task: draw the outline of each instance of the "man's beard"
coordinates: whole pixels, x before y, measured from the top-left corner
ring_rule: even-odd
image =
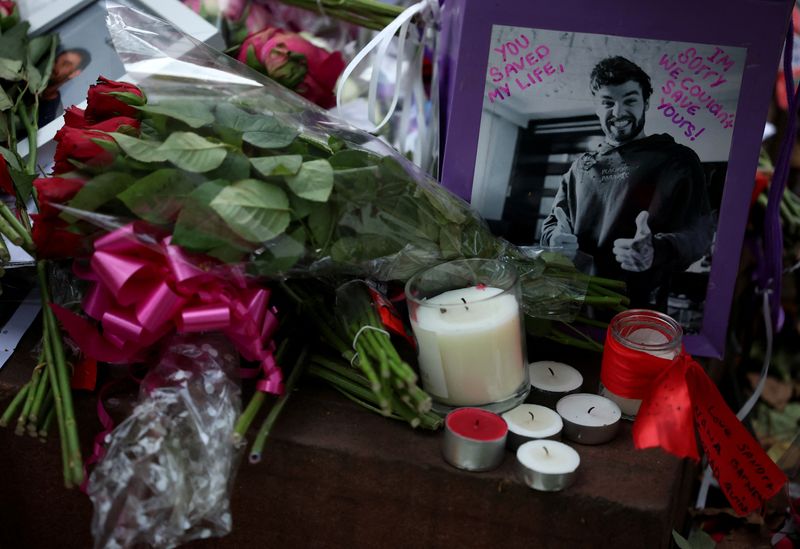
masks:
[[[645,123],[645,117],[637,118],[630,116],[617,117],[617,118],[610,117],[605,120],[607,138],[609,137],[619,144],[625,143],[637,137],[643,130]]]

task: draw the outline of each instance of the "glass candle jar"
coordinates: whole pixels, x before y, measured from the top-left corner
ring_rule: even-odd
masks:
[[[423,388],[432,396],[434,410],[445,414],[454,408],[466,406],[479,407],[498,413],[506,411],[523,402],[529,390],[520,286],[515,267],[497,260],[481,259],[461,259],[437,265],[414,275],[407,283],[405,289],[412,329],[418,345],[418,357]]]
[[[661,358],[672,360],[680,354],[683,331],[680,325],[672,317],[660,312],[643,309],[633,309],[617,314],[610,322],[610,337],[614,338],[616,342],[629,349],[646,353]],[[621,397],[606,389],[601,382],[599,393],[612,400],[618,404],[625,418],[634,419],[641,405],[641,400]]]

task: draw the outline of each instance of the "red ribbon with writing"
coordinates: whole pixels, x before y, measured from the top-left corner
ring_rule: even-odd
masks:
[[[276,394],[283,393],[282,373],[273,356],[275,345],[271,338],[278,326],[275,308],[269,306],[270,291],[259,286],[237,266],[225,265],[205,256],[190,255],[166,238],[158,238],[149,227],[139,224],[128,224],[96,240],[89,268],[74,267],[77,276],[93,282],[82,302],[84,311],[102,327],[102,334],[93,323],[56,304],[50,306],[68,333],[86,355],[96,360],[112,363],[131,363],[143,360],[154,344],[170,333],[221,331],[232,341],[241,355],[247,360],[260,362],[258,368],[241,369],[242,377],[263,376],[257,383],[258,390]]]
[[[601,381],[608,390],[620,397],[643,400],[633,427],[633,440],[637,449],[659,447],[676,456],[699,459],[695,433],[696,431],[712,471],[722,490],[737,513],[742,516],[758,510],[781,489],[787,480],[785,475],[763,450],[729,408],[716,387],[700,365],[684,352],[672,361],[625,347],[615,339],[609,330],[606,339],[602,362]]]

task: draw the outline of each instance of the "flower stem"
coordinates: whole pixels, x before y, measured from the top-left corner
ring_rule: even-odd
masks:
[[[4,232],[0,227],[0,263],[6,262],[10,261],[10,253],[3,237]]]
[[[55,406],[52,406],[49,410],[40,429],[39,428],[38,434],[43,443],[44,442],[52,424],[53,420],[55,416]]]
[[[6,427],[14,416],[20,405],[25,398],[30,389],[30,381],[21,388],[12,400],[0,419],[0,427]]]
[[[285,392],[280,396],[271,409],[261,426],[254,441],[249,458],[250,463],[257,463],[261,461],[261,457],[266,440],[282,410],[292,393],[297,382],[305,370],[306,364],[306,357],[308,353],[308,347],[304,347],[300,353],[285,384]]]
[[[15,233],[21,238],[23,247],[30,252],[35,249],[31,235],[17,219],[6,204],[0,201],[0,214]]]
[[[41,369],[43,372],[40,376],[40,380],[29,414],[29,422],[36,423],[40,412],[44,396],[49,387],[48,382],[48,372],[44,364],[44,357],[42,356],[40,360]]]
[[[38,119],[38,115],[39,99],[38,95],[34,95],[34,102],[32,106],[30,116],[24,106],[19,110],[20,118],[28,134],[29,151],[27,163],[27,173],[32,175],[35,174],[36,168],[38,141],[38,129],[33,122]]]
[[[45,337],[50,339],[52,357],[55,361],[55,371],[51,371],[51,377],[55,373],[54,386],[58,385],[60,396],[63,401],[63,418],[69,456],[69,462],[68,466],[71,473],[70,480],[76,485],[80,485],[83,481],[84,473],[75,418],[68,372],[59,329],[54,315],[50,306],[50,300],[46,274],[46,261],[39,261],[37,265],[37,271],[42,299],[42,308],[45,325]]]

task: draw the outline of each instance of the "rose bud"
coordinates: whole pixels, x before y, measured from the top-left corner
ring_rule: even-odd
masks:
[[[97,167],[110,165],[114,159],[112,154],[93,141],[95,139],[112,142],[113,138],[105,133],[84,129],[65,127],[57,132],[55,139],[58,143],[54,157],[55,163],[54,174],[61,174],[73,171],[77,167],[69,160],[73,160],[91,167]]]
[[[335,103],[333,89],[338,78],[346,65],[340,52],[330,52],[313,44],[299,35],[273,28],[268,28],[248,38],[243,44],[239,52],[238,59],[324,108],[331,108]]]
[[[94,123],[118,116],[135,117],[139,114],[135,106],[145,105],[146,101],[143,93],[137,86],[127,83],[113,81],[100,76],[96,84],[90,86],[87,97],[87,107],[85,113],[85,117],[89,122]],[[118,93],[130,94],[125,97],[119,97]]]
[[[81,235],[67,230],[68,224],[59,218],[46,218],[38,214],[32,214],[32,238],[36,247],[36,254],[39,259],[66,259],[86,255],[87,251],[83,243],[85,238]]]
[[[16,25],[19,21],[19,13],[17,9],[16,2],[12,1],[0,1],[0,30],[4,31]]]
[[[64,111],[64,121],[65,125],[74,128],[82,128],[86,126],[85,115],[85,111],[73,105]]]
[[[33,181],[33,185],[36,190],[37,194],[39,209],[39,218],[57,218],[62,211],[53,204],[64,205],[70,200],[82,189],[86,182],[82,179],[74,178],[46,177],[48,178],[39,178]]]

